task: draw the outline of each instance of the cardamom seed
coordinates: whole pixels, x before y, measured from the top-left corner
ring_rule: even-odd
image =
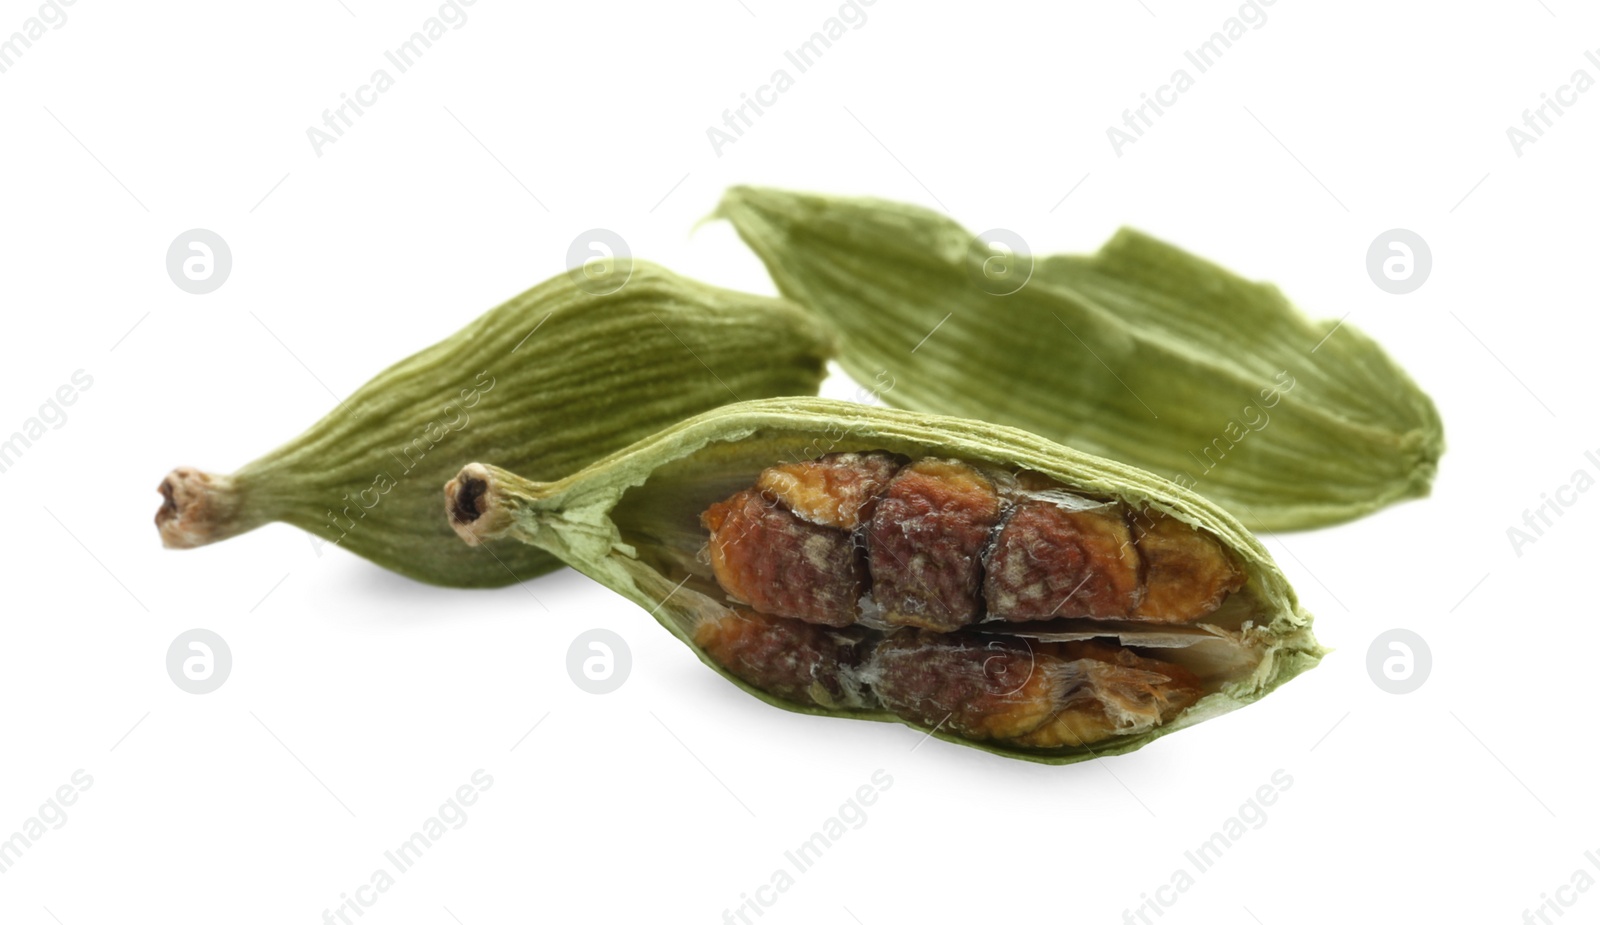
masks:
[[[1427,495],[1443,448],[1442,424],[1433,403],[1381,347],[1347,323],[1308,320],[1273,286],[1251,281],[1135,230],[1122,229],[1094,255],[1035,257],[994,249],[939,213],[895,202],[807,195],[765,188],[729,189],[718,209],[763,260],[782,295],[814,312],[836,330],[843,369],[862,382],[889,380],[883,401],[902,408],[974,417],[1022,428],[1083,451],[1123,461],[1167,477],[1220,503],[1256,530],[1300,529],[1353,519],[1400,500]]]
[[[650,612],[711,667],[747,692],[779,707],[806,713],[905,723],[945,740],[1016,758],[1059,764],[1134,750],[1170,732],[1252,702],[1316,664],[1323,653],[1290,585],[1254,536],[1219,506],[1154,474],[1060,446],[1020,430],[969,420],[820,399],[786,398],[732,404],[683,421],[556,482],[533,482],[495,466],[472,463],[445,487],[447,519],[469,545],[511,537],[544,549]]]
[[[439,585],[493,588],[559,568],[559,560],[529,545],[507,542],[476,550],[463,546],[437,515],[437,490],[465,459],[484,459],[547,479],[557,478],[674,422],[733,400],[816,393],[831,345],[817,322],[788,303],[707,286],[637,260],[628,284],[609,294],[589,294],[564,273],[496,307],[454,335],[382,371],[296,439],[227,476],[180,467],[159,486],[165,500],[156,518],[164,544],[177,549],[207,545],[275,521],[287,522],[403,575]]]

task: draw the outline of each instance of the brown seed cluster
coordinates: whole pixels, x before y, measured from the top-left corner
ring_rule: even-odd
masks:
[[[833,626],[847,626],[869,617],[888,626],[908,626],[947,632],[984,621],[1027,622],[1073,617],[1169,623],[1196,622],[1216,610],[1227,594],[1243,586],[1244,577],[1217,539],[1160,512],[1083,497],[1036,475],[983,472],[964,462],[934,459],[911,461],[887,453],[846,453],[765,469],[754,487],[713,505],[703,514],[714,576],[730,598],[759,612]]]
[[[1043,748],[1082,745],[1159,725],[1200,697],[1200,681],[1186,669],[1118,646],[1089,643],[1039,643],[1005,633],[1012,624],[1078,618],[1173,624],[1201,621],[1244,584],[1244,575],[1215,538],[1164,514],[1078,495],[1040,475],[989,472],[960,461],[869,452],[835,454],[765,469],[754,486],[712,506],[703,514],[713,575],[735,607],[701,624],[695,640],[712,658],[752,686],[803,704],[886,709],[912,722],[966,737]]]
[[[752,686],[791,701],[834,709],[883,709],[919,725],[975,740],[996,740],[1031,748],[1086,746],[1117,735],[1141,732],[1161,724],[1198,699],[1203,689],[1195,675],[1180,666],[1140,656],[1126,648],[1090,643],[1040,643],[962,633],[943,634],[925,630],[900,630],[887,634],[858,627],[838,630],[791,619],[732,609],[699,623],[694,640],[715,661]]]

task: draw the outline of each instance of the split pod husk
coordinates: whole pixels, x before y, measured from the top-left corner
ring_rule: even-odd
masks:
[[[497,466],[469,463],[446,487],[445,517],[468,544],[516,539],[546,551],[644,608],[706,663],[744,691],[785,709],[814,714],[906,723],[943,739],[1015,758],[1059,764],[1130,751],[1172,732],[1255,701],[1317,663],[1323,653],[1289,583],[1254,536],[1218,505],[1151,473],[1061,446],[1021,430],[969,420],[818,399],[773,399],[727,405],[671,427],[557,481],[531,481]]]

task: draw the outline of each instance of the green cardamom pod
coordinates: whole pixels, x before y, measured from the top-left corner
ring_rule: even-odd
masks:
[[[740,187],[729,190],[718,209],[765,263],[781,294],[819,315],[838,333],[841,366],[859,381],[891,384],[880,397],[896,407],[977,418],[1026,429],[1083,451],[1116,459],[1167,477],[1212,499],[1258,530],[1300,529],[1353,519],[1397,501],[1427,495],[1443,448],[1442,424],[1432,401],[1375,342],[1346,323],[1310,321],[1272,285],[1254,282],[1137,231],[1122,229],[1094,255],[1035,257],[982,242],[946,216],[911,205]]]
[[[557,481],[531,481],[496,466],[470,463],[446,487],[446,519],[469,545],[514,538],[544,549],[645,609],[710,666],[746,692],[785,710],[902,723],[949,741],[1016,758],[1060,764],[1134,750],[1161,736],[1256,700],[1318,662],[1323,654],[1292,588],[1255,536],[1217,505],[1156,475],[1055,444],[1021,430],[969,420],[814,398],[776,398],[728,405],[682,422]]]
[[[827,334],[813,318],[785,302],[707,286],[637,260],[624,286],[605,294],[592,294],[564,273],[489,311],[455,334],[381,372],[296,439],[227,476],[180,467],[159,486],[165,500],[155,519],[165,546],[185,549],[223,540],[273,521],[287,522],[396,572],[431,584],[493,588],[559,568],[558,560],[534,547],[508,542],[475,550],[464,547],[438,515],[438,488],[466,460],[483,459],[546,479],[562,477],[669,424],[733,400],[816,393],[831,349]]]

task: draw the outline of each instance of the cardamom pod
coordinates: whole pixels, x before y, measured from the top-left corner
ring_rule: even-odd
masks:
[[[1130,751],[1168,733],[1254,701],[1317,663],[1323,653],[1289,583],[1254,536],[1217,505],[1152,473],[1062,447],[1021,430],[969,420],[813,398],[781,398],[728,405],[680,423],[555,482],[534,482],[492,465],[470,463],[445,487],[447,519],[469,545],[511,537],[540,547],[644,608],[723,677],[770,704],[805,713],[905,723],[949,741],[1012,757],[1057,764]]]
[[[497,587],[556,569],[561,563],[542,550],[510,541],[475,550],[463,546],[437,514],[437,489],[465,460],[484,459],[546,479],[557,478],[674,422],[734,400],[816,393],[831,348],[818,322],[788,303],[707,286],[637,260],[626,284],[609,294],[590,294],[564,273],[491,310],[454,335],[382,371],[296,439],[227,476],[180,467],[159,486],[165,500],[155,519],[165,546],[185,549],[223,540],[273,521],[287,522],[394,571],[425,582],[460,587]]]
[[[737,186],[727,192],[718,209],[763,260],[782,295],[822,317],[839,335],[841,366],[859,381],[890,381],[882,400],[902,408],[972,417],[1023,428],[1089,453],[1109,457],[1161,474],[1218,502],[1256,530],[1300,529],[1353,519],[1400,500],[1427,495],[1443,448],[1442,424],[1432,401],[1375,342],[1346,323],[1307,320],[1274,286],[1250,281],[1137,231],[1122,229],[1093,256],[1031,256],[990,246],[941,214],[910,205]]]

